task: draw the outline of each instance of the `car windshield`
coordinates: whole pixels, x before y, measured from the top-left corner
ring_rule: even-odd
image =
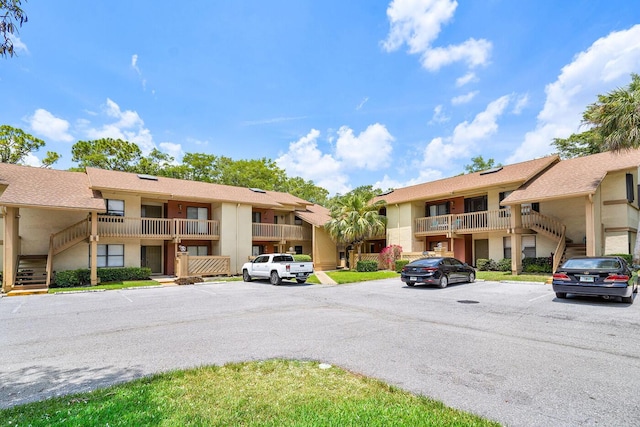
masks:
[[[436,266],[440,263],[442,259],[440,258],[424,258],[426,259],[422,259],[412,262],[411,265],[414,266],[425,266],[427,267],[432,266]]]
[[[563,268],[574,269],[617,269],[621,268],[620,262],[616,259],[604,258],[577,258],[573,259],[569,259],[563,266]]]

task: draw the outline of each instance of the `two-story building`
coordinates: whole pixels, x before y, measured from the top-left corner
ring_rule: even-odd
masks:
[[[3,288],[5,292],[27,286],[48,286],[53,272],[90,267],[93,284],[97,281],[97,267],[149,267],[153,274],[175,275],[177,255],[184,253],[193,264],[194,274],[237,274],[243,263],[256,253],[287,252],[310,254],[314,259],[316,269],[335,268],[337,262],[336,247],[330,244],[322,226],[329,218],[325,209],[285,193],[90,168],[83,173],[5,164],[0,164],[0,203],[2,246]],[[26,271],[29,276],[19,276]]]
[[[404,252],[420,253],[437,249],[449,252],[472,265],[479,259],[494,259],[511,258],[513,272],[521,272],[522,257],[538,257],[553,256],[555,267],[564,256],[581,254],[596,255],[616,253],[631,253],[637,231],[639,215],[636,185],[640,163],[640,149],[616,154],[609,152],[561,161],[558,156],[551,156],[474,173],[462,175],[399,189],[379,197],[387,202],[387,244],[401,245]]]

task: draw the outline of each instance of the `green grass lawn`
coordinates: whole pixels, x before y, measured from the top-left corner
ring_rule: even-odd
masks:
[[[375,272],[359,272],[347,270],[333,271],[325,273],[339,284],[353,283],[362,281],[375,280],[397,277],[399,281],[399,273],[386,270],[382,270]],[[515,276],[508,272],[482,271],[477,271],[477,278],[482,280],[499,281],[514,281],[537,282],[543,283],[552,276],[549,274],[523,274]],[[307,281],[308,283],[319,284],[320,282],[315,275],[311,275]]]
[[[155,286],[160,286],[160,283],[152,280],[141,280],[139,281],[129,281],[115,282],[105,283],[94,286],[76,287],[54,288],[49,288],[49,293],[54,293],[76,291],[99,290],[108,290],[128,288],[132,287]]]
[[[0,411],[0,426],[203,426],[215,425],[270,426],[481,426],[497,426],[498,424],[448,407],[437,401],[414,395],[379,381],[314,362],[271,360],[270,361],[232,364],[161,374],[93,392],[61,397],[7,409]]]

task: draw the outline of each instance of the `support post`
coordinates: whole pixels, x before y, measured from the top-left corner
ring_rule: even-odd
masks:
[[[91,247],[90,272],[90,278],[91,286],[95,286],[98,284],[97,265],[98,239],[99,241],[98,230],[98,216],[96,211],[91,212],[91,222],[90,243]]]

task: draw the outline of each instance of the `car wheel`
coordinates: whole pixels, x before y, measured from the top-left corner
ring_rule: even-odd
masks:
[[[406,285],[410,287],[412,287],[416,284],[413,282],[406,282]]]
[[[475,280],[475,273],[470,273],[469,276],[468,281],[469,283],[473,283]]]
[[[565,299],[567,294],[563,292],[556,292],[556,297],[560,299]]]
[[[248,272],[247,270],[243,270],[243,281],[246,282],[250,282],[252,281],[251,277]]]
[[[304,284],[306,281],[306,279],[296,279],[297,283],[300,284]]]
[[[276,285],[276,286],[281,284],[281,279],[278,274],[277,271],[272,271],[270,275],[270,282],[272,285]]]
[[[635,289],[634,287],[633,293],[638,293],[638,286],[636,283]]]
[[[633,294],[633,292],[630,296],[626,297],[622,297],[622,302],[628,304],[633,304],[634,299]]]
[[[439,284],[439,288],[446,288],[448,284],[448,278],[447,276],[443,274],[441,277]]]

